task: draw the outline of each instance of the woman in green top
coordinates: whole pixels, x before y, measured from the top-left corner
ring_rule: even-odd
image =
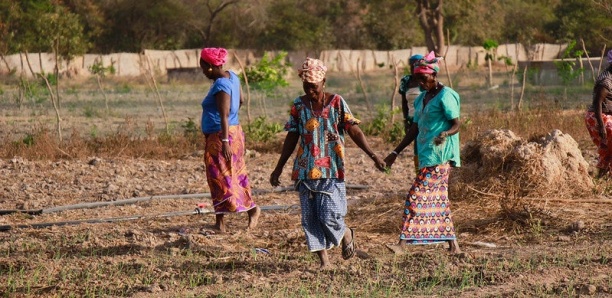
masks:
[[[454,90],[441,84],[437,78],[439,67],[435,55],[432,51],[424,59],[417,63],[414,73],[415,78],[424,90],[414,101],[414,119],[406,135],[399,145],[385,159],[386,167],[391,167],[395,161],[397,155],[413,141],[417,142],[419,165],[419,172],[406,198],[399,244],[387,246],[396,253],[402,252],[407,244],[430,244],[444,242],[449,242],[449,252],[455,254],[461,252],[458,244],[452,219],[448,194],[448,181],[451,167],[460,167],[459,129],[460,103],[460,97]]]

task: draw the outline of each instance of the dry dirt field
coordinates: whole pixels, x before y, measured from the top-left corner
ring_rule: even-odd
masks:
[[[44,210],[42,214],[11,213],[0,216],[0,296],[9,297],[409,297],[612,297],[612,203],[608,190],[588,192],[576,198],[539,198],[525,199],[489,194],[485,190],[470,197],[451,201],[460,244],[465,256],[449,256],[442,245],[411,247],[405,255],[395,255],[384,245],[397,242],[404,198],[414,177],[411,149],[403,153],[389,173],[377,172],[368,157],[353,145],[347,151],[349,167],[347,176],[349,208],[347,222],[355,231],[358,256],[348,261],[342,260],[338,247],[330,251],[334,269],[319,272],[317,258],[308,252],[301,227],[297,193],[270,187],[268,180],[279,153],[250,151],[247,155],[249,176],[257,204],[264,207],[259,226],[251,231],[246,231],[247,216],[243,214],[229,216],[229,234],[211,234],[206,232],[214,222],[214,214],[191,214],[199,203],[210,203],[208,198],[187,195],[207,193],[201,150],[172,159],[155,159],[94,156],[53,160],[30,160],[17,156],[0,160],[0,209]],[[75,204],[113,202],[117,205],[52,212],[54,207]],[[191,108],[171,108],[178,126],[186,115],[198,114],[199,105]],[[371,146],[384,157],[395,146],[370,136]],[[22,114],[5,110],[2,125],[10,130],[19,126],[16,117]],[[31,226],[41,223],[53,223],[94,219],[99,222],[48,226]],[[281,179],[284,187],[290,188],[290,161]],[[73,122],[91,120],[76,107]],[[514,213],[503,209],[504,200],[516,200]],[[144,201],[119,204],[123,200],[135,197]],[[5,136],[15,135],[14,131],[2,131]],[[597,189],[606,188],[596,181]]]

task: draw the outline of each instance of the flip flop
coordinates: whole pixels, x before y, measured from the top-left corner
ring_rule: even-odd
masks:
[[[354,232],[352,228],[348,228],[351,232],[351,240],[348,244],[343,241],[342,244],[342,257],[345,261],[351,258],[355,255],[355,243]]]

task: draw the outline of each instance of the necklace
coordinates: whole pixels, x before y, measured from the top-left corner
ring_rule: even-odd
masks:
[[[322,114],[325,107],[325,103],[326,99],[325,93],[323,93],[322,107],[320,111],[318,113],[314,110],[312,102],[313,100],[311,99],[309,100],[311,111],[314,115],[316,115],[320,116]]]

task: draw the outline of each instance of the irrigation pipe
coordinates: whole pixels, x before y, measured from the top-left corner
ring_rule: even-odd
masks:
[[[121,222],[126,221],[143,219],[164,218],[189,215],[197,215],[212,214],[215,212],[209,209],[197,208],[192,211],[181,211],[159,214],[150,216],[144,215],[137,215],[120,217],[100,218],[53,222],[47,222],[30,224],[10,225],[0,225],[0,231],[8,231],[13,229],[30,228],[34,228],[36,229],[54,226],[60,226],[77,225],[87,223],[92,224]],[[276,210],[287,211],[293,209],[297,209],[298,205],[274,205],[270,206],[264,206],[260,207],[262,211],[278,211]]]
[[[154,200],[175,199],[207,198],[211,197],[210,193],[199,193],[197,194],[193,194],[157,195],[145,197],[138,197],[127,199],[112,201],[98,202],[82,203],[70,205],[60,206],[43,209],[32,209],[28,210],[16,209],[0,210],[0,216],[15,213],[23,213],[31,215],[37,215],[53,213],[70,210],[81,209],[89,209],[108,206],[116,206],[125,205]],[[269,193],[273,193],[293,191],[295,187],[292,186],[288,187],[278,187],[272,190],[253,189],[253,194],[257,195]],[[347,185],[346,189],[366,189],[370,186],[364,185]]]

